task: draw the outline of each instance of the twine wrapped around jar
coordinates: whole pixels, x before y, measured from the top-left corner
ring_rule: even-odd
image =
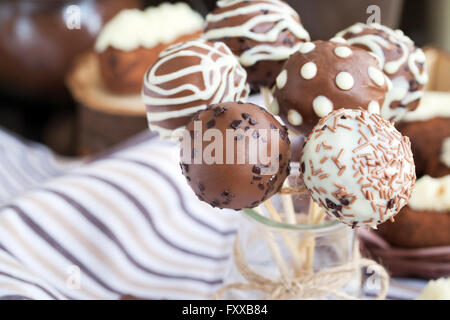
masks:
[[[278,280],[272,280],[262,276],[254,271],[247,265],[244,254],[240,246],[238,237],[236,237],[234,244],[234,256],[235,264],[240,273],[247,281],[247,283],[233,283],[225,286],[216,293],[215,298],[220,299],[224,293],[232,289],[248,291],[257,290],[267,293],[266,299],[271,300],[276,300],[293,298],[298,299],[315,299],[328,295],[332,295],[338,298],[348,300],[353,300],[358,298],[343,292],[341,288],[349,281],[353,274],[363,267],[367,267],[371,271],[380,277],[381,287],[376,299],[381,300],[386,297],[389,285],[389,276],[384,267],[372,260],[361,257],[358,248],[358,243],[356,240],[354,254],[351,261],[343,265],[319,271],[315,273],[305,273],[295,277],[289,277],[283,276]]]

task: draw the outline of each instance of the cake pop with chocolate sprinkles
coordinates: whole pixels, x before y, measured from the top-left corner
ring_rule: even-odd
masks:
[[[287,4],[278,0],[257,0],[251,1],[239,0],[217,1],[217,8],[205,17],[207,22],[203,37],[212,41],[222,41],[227,44],[240,61],[241,65],[246,68],[250,85],[253,91],[259,91],[260,87],[271,87],[283,64],[288,57],[299,49],[300,44],[305,41],[309,41],[309,35],[302,25],[298,13]]]
[[[352,227],[368,226],[375,227],[389,219],[393,219],[400,209],[408,203],[416,179],[414,163],[409,139],[398,132],[392,123],[378,115],[361,109],[340,109],[333,112],[321,119],[307,139],[302,152],[300,169],[304,182],[314,201],[324,208],[329,215]]]
[[[347,43],[370,51],[379,58],[379,64],[385,73],[392,81],[393,87],[387,95],[381,110],[382,117],[394,121],[398,121],[402,119],[407,112],[416,109],[424,92],[424,86],[428,81],[428,77],[424,65],[426,61],[425,55],[421,49],[416,47],[413,41],[400,30],[393,30],[385,26],[376,23],[368,24],[358,23],[338,33],[337,36],[346,39]]]
[[[170,137],[174,130],[184,127],[197,111],[204,109],[211,104],[229,101],[246,100],[250,91],[247,82],[247,74],[229,48],[223,42],[211,42],[201,39],[179,43],[170,47],[161,53],[158,60],[145,74],[142,92],[142,98],[147,109],[147,113],[150,129],[159,132],[161,137]]]
[[[351,109],[361,107],[373,113],[379,113],[390,84],[389,80],[379,67],[377,58],[364,49],[354,47],[333,39],[333,41],[317,41],[303,43],[298,51],[289,58],[277,78],[273,94],[274,98],[270,107],[272,113],[280,116],[288,127],[301,134],[308,135],[319,119],[334,110],[341,108]]]
[[[257,206],[279,191],[284,181],[290,172],[290,143],[287,132],[287,128],[283,126],[266,110],[253,104],[237,102],[212,105],[197,114],[186,127],[186,131],[181,142],[181,169],[192,189],[200,200],[208,203],[214,207],[239,210],[243,208],[252,208]],[[215,146],[213,151],[211,145]]]

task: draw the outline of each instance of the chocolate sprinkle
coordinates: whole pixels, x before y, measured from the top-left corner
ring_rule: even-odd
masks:
[[[259,166],[255,165],[254,165],[252,169],[252,172],[255,174],[260,175],[261,173],[261,168]]]
[[[387,204],[387,208],[390,209],[392,209],[394,205],[394,199],[390,199]]]
[[[206,128],[209,129],[215,126],[216,125],[216,121],[213,119],[209,121],[208,121],[206,125]]]
[[[240,126],[242,122],[242,120],[233,120],[230,125],[230,127],[234,129],[235,130],[237,130]]]
[[[252,118],[249,119],[249,124],[254,126],[254,125],[258,124],[258,122]]]
[[[244,120],[250,119],[248,118],[251,118],[250,114],[244,112],[244,113],[241,114],[241,115]]]
[[[228,108],[224,107],[217,106],[212,109],[215,117],[217,117],[223,114],[227,109]]]

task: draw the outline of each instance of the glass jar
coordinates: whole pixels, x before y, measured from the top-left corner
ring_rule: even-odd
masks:
[[[348,267],[358,256],[359,250],[356,246],[356,232],[347,226],[329,218],[319,207],[310,206],[309,197],[305,194],[277,194],[258,208],[243,210],[232,256],[229,262],[220,298],[233,299],[330,299],[343,297],[340,293],[358,298],[362,296],[362,270],[357,267]],[[292,185],[299,185],[298,167],[294,165],[293,172],[287,181]],[[296,216],[285,214],[288,210],[293,210]],[[317,212],[312,213],[311,208]]]

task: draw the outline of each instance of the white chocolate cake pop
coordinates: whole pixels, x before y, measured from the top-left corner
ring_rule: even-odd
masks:
[[[184,127],[196,112],[206,109],[207,105],[247,99],[250,90],[248,85],[246,72],[227,46],[221,42],[211,42],[200,39],[199,39],[173,45],[161,53],[158,60],[146,73],[142,91],[142,99],[147,108],[147,113],[150,129],[159,132],[161,137],[169,137],[174,130]]]
[[[301,172],[306,186],[315,202],[325,209],[329,215],[352,227],[367,226],[374,227],[394,217],[402,207],[408,203],[416,179],[414,163],[409,139],[401,135],[395,128],[393,124],[380,116],[360,109],[339,109],[321,119],[307,139],[301,155]]]
[[[380,66],[388,77],[392,80],[393,87],[388,93],[381,110],[381,115],[385,118],[394,121],[398,121],[402,119],[408,111],[416,109],[424,92],[424,86],[428,81],[428,76],[425,69],[425,56],[423,52],[420,48],[415,47],[414,42],[400,30],[393,30],[385,26],[375,23],[367,25],[362,23],[358,23],[338,33],[336,37],[341,37],[345,38],[348,44],[368,50],[378,57]]]

